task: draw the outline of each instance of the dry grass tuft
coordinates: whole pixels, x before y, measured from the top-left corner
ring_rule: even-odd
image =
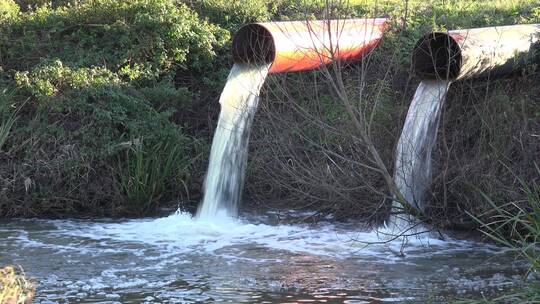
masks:
[[[17,268],[12,266],[6,266],[0,270],[0,303],[5,304],[16,304],[31,303],[32,299],[34,295],[34,289],[32,283],[26,279],[23,272],[21,268]]]

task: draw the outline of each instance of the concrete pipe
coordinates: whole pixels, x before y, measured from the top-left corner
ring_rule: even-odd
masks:
[[[413,51],[412,58],[413,73],[423,79],[443,79],[452,81],[476,77],[482,77],[490,75],[499,75],[508,73],[525,66],[531,59],[538,60],[536,56],[540,39],[540,24],[531,24],[456,30],[445,32],[434,32],[424,35],[417,43]]]

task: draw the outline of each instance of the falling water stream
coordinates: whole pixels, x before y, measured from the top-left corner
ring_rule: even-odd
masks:
[[[415,93],[407,114],[403,129],[397,145],[394,174],[394,182],[405,200],[422,212],[425,208],[425,192],[432,180],[432,153],[435,145],[441,110],[444,103],[445,97],[451,82],[440,80],[421,81]],[[398,233],[404,231],[417,224],[417,220],[412,215],[402,212],[401,204],[394,202],[393,215],[389,222],[389,227]]]
[[[232,68],[220,98],[221,110],[217,127],[213,139],[209,164],[204,187],[204,198],[197,214],[198,218],[211,219],[219,213],[223,213],[229,216],[236,216],[241,197],[244,180],[245,168],[247,159],[250,128],[259,102],[259,93],[268,73],[269,65],[262,66],[242,64],[235,64]]]

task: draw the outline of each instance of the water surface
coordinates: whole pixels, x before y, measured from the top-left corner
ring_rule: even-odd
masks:
[[[0,222],[0,264],[14,263],[22,265],[29,276],[35,278],[38,290],[37,303],[69,302],[92,303],[208,303],[219,302],[242,303],[283,303],[287,302],[348,303],[413,302],[443,302],[456,298],[490,296],[522,283],[526,265],[516,260],[501,248],[490,245],[465,241],[409,238],[404,258],[395,254],[401,246],[399,239],[391,243],[366,246],[366,242],[380,242],[382,237],[374,232],[361,232],[361,223],[352,222],[344,224],[320,223],[316,225],[281,224],[272,213],[262,216],[244,216],[240,221],[221,217],[214,221],[194,221],[189,214],[179,213],[167,217],[132,220],[13,220]]]

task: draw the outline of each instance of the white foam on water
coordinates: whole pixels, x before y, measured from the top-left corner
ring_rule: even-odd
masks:
[[[258,245],[269,249],[341,258],[353,257],[357,255],[381,257],[389,262],[402,258],[396,257],[395,252],[400,250],[403,244],[401,239],[385,242],[388,238],[379,231],[353,231],[341,228],[329,223],[323,223],[315,226],[305,225],[283,225],[253,224],[240,219],[235,219],[222,214],[209,220],[193,218],[190,214],[178,212],[167,217],[152,219],[130,220],[120,223],[90,223],[66,221],[54,221],[58,228],[58,233],[79,238],[86,238],[103,242],[104,246],[108,243],[132,243],[152,246],[162,250],[163,254],[175,255],[180,253],[203,252],[210,254],[222,254],[218,251],[224,248]],[[435,238],[425,237],[420,239],[411,238],[406,245],[406,252],[411,256],[435,254],[455,250],[462,250],[479,246],[475,243],[449,239],[445,241]],[[432,253],[425,248],[433,248]],[[234,256],[223,253],[230,258]],[[237,260],[243,258],[236,256]]]
[[[230,295],[222,289],[232,287],[256,294],[260,290],[267,290],[270,283],[275,281],[280,286],[275,292],[295,293],[289,289],[296,284],[301,288],[315,288],[317,280],[308,273],[298,273],[291,278],[287,273],[286,264],[297,270],[306,268],[329,281],[324,287],[340,290],[354,284],[339,280],[343,267],[355,267],[364,272],[357,280],[372,282],[370,275],[382,286],[405,290],[409,296],[416,285],[430,283],[423,275],[439,277],[443,274],[426,268],[426,260],[438,264],[448,283],[434,282],[438,289],[450,283],[453,289],[463,288],[463,284],[479,288],[509,284],[515,280],[509,277],[496,277],[486,285],[479,285],[484,278],[470,275],[455,267],[454,259],[478,259],[475,255],[494,257],[502,252],[501,248],[473,242],[449,239],[445,241],[433,238],[410,239],[405,248],[404,258],[395,254],[402,244],[400,239],[384,244],[374,244],[386,240],[376,231],[358,231],[353,223],[320,223],[315,225],[291,224],[274,225],[262,223],[254,224],[252,218],[233,219],[222,214],[209,221],[194,218],[190,214],[178,212],[167,217],[117,221],[107,220],[30,220],[41,229],[18,234],[29,220],[22,220],[8,232],[19,236],[11,238],[4,248],[14,252],[22,248],[29,261],[28,269],[39,270],[43,276],[38,287],[42,294],[41,299],[50,295],[52,299],[68,298],[72,300],[89,297],[105,298],[110,296],[123,297],[128,294],[152,290],[162,290],[163,294],[154,292],[152,296],[160,296],[164,299],[177,298],[192,299],[196,296],[224,299]],[[242,278],[254,278],[250,286],[229,282],[230,271],[237,271]],[[412,273],[415,282],[393,272],[419,268],[421,273]],[[61,264],[62,268],[51,273],[49,262],[56,265]],[[233,299],[238,299],[237,294],[232,294]],[[365,242],[375,243],[366,247]],[[451,274],[452,282],[445,273]],[[207,291],[196,291],[202,288]]]
[[[268,73],[270,65],[259,66],[242,64],[235,64],[231,70],[224,88],[220,97],[221,110],[217,127],[214,134],[207,173],[204,186],[204,197],[196,216],[202,219],[211,219],[220,212],[225,212],[230,216],[236,216],[242,193],[247,158],[250,129],[258,104],[260,90]]]

